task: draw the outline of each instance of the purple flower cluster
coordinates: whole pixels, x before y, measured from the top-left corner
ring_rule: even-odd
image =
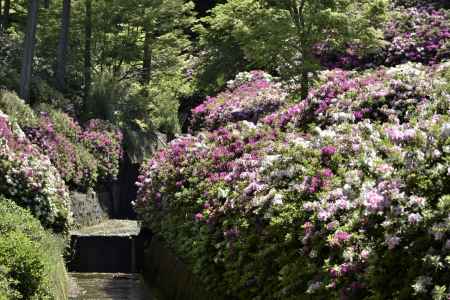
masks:
[[[277,211],[270,219],[274,228],[278,213],[285,217],[301,216],[283,234],[295,234],[295,224],[305,224],[301,252],[314,267],[311,281],[320,282],[320,288],[314,291],[315,295],[333,297],[334,292],[347,291],[355,281],[361,284],[358,291],[364,295],[378,295],[382,298],[388,298],[396,292],[395,285],[386,285],[383,291],[377,289],[376,264],[380,263],[389,270],[406,267],[413,271],[411,278],[401,280],[403,286],[412,286],[418,277],[427,276],[434,285],[441,285],[450,279],[450,269],[440,272],[426,271],[428,264],[416,261],[415,257],[425,257],[430,249],[442,249],[450,232],[449,228],[443,229],[442,224],[449,224],[448,214],[443,207],[443,200],[448,201],[445,187],[450,181],[450,163],[444,162],[450,154],[450,147],[444,155],[442,145],[450,145],[450,140],[441,135],[450,120],[447,111],[444,115],[434,114],[398,126],[394,129],[399,132],[408,132],[407,138],[393,139],[391,135],[394,125],[389,123],[374,124],[368,119],[356,124],[340,123],[329,125],[323,130],[316,128],[308,135],[292,140],[284,150],[272,154],[282,158],[258,176],[260,184],[267,187],[247,201],[252,202],[256,198],[265,198],[274,193],[283,195],[284,206],[276,206],[260,213],[265,216]],[[309,178],[321,170],[330,168],[334,176],[312,193]],[[307,274],[303,265],[292,271],[292,281],[299,274]],[[442,260],[450,252],[444,250],[434,252],[435,259]],[[280,181],[278,176],[286,167],[291,173]],[[397,264],[390,264],[386,256],[400,257]],[[335,145],[336,150],[331,151],[330,142]],[[328,273],[319,272],[324,267],[328,269]],[[430,296],[432,288],[423,293]],[[295,268],[296,262],[287,264]],[[246,241],[246,237],[241,234],[242,241]],[[440,204],[435,204],[441,196]],[[299,210],[291,210],[298,205]]]
[[[97,166],[94,157],[79,144],[75,143],[60,131],[55,129],[56,125],[48,113],[41,113],[40,119],[38,127],[30,128],[24,128],[25,133],[32,143],[38,145],[42,150],[50,159],[52,163],[58,170],[63,179],[70,187],[78,189],[84,189],[95,184],[97,177]],[[73,128],[77,128],[72,120]],[[79,132],[82,130],[78,130],[74,132]]]
[[[392,68],[381,68],[376,71],[360,74],[340,70],[326,71],[321,74],[324,83],[311,91],[306,99],[299,103],[274,113],[264,118],[263,122],[272,126],[281,128],[296,127],[301,128],[311,122],[327,125],[345,122],[359,122],[365,119],[369,119],[383,122],[391,120],[397,120],[401,122],[423,112],[431,97],[435,95],[445,83],[439,80],[440,74],[439,68],[429,68],[422,65],[409,63]],[[433,85],[429,85],[430,78],[434,78]]]
[[[271,143],[278,138],[278,132],[270,128],[265,131],[255,132],[254,127],[251,123],[239,123],[234,125],[230,125],[202,136],[195,137],[191,136],[183,137],[172,141],[167,149],[159,151],[155,156],[143,169],[137,183],[140,188],[138,201],[135,208],[145,210],[153,205],[148,201],[152,201],[157,211],[172,203],[162,203],[161,192],[183,189],[193,184],[189,178],[202,178],[203,182],[197,182],[198,187],[204,187],[218,185],[224,182],[229,186],[238,188],[239,183],[250,181],[245,190],[246,195],[250,195],[259,190],[256,172],[262,165],[262,158],[271,151]],[[192,213],[193,219],[210,223],[223,214],[224,210],[233,209],[231,203],[216,198],[219,193],[226,194],[226,190],[216,191],[201,195],[203,203],[201,211],[196,208]],[[159,186],[163,183],[166,176],[171,176],[174,180],[169,186]],[[161,179],[153,180],[155,174],[160,173]]]
[[[386,40],[390,43],[387,48],[386,63],[390,65],[402,63],[409,61],[426,63],[427,64],[434,64],[446,58],[450,58],[450,18],[446,10],[436,10],[431,7],[414,8],[399,10],[399,16],[388,23],[385,33]]]
[[[93,154],[97,161],[100,180],[104,181],[116,179],[119,173],[119,167],[123,154],[122,144],[123,138],[122,132],[117,128],[111,124],[105,121],[97,119],[93,119],[88,122],[84,131],[81,135],[81,139],[91,153]]]
[[[37,126],[23,128],[25,132],[32,143],[40,147],[44,153],[49,157],[53,165],[57,168],[67,185],[72,189],[85,190],[96,185],[97,181],[105,181],[113,180],[117,177],[119,170],[119,164],[122,157],[122,133],[112,125],[105,121],[97,120],[92,120],[88,122],[86,128],[82,128],[74,119],[64,113],[51,110],[48,112],[41,112]]]
[[[71,221],[69,195],[66,187],[58,172],[51,163],[48,157],[42,154],[39,148],[32,144],[27,138],[16,123],[10,121],[7,116],[0,112],[0,172],[2,175],[0,179],[0,194],[1,194],[11,199],[21,206],[28,208],[41,221],[44,226],[53,228],[54,230],[61,231],[66,229],[69,225]]]
[[[275,82],[271,76],[261,71],[254,71],[247,73],[242,73],[237,76],[235,80],[228,83],[228,89],[214,97],[209,97],[201,104],[192,110],[192,117],[191,130],[195,131],[202,128],[207,129],[216,129],[228,123],[244,120],[256,122],[263,116],[278,109],[285,102],[287,95],[282,88],[280,83]]]
[[[399,7],[394,10],[393,18],[384,26],[384,40],[386,44],[382,49],[374,53],[367,54],[358,44],[351,44],[343,53],[330,50],[326,44],[316,46],[316,52],[323,65],[329,68],[334,68],[338,67],[347,69],[372,67],[378,65],[387,65],[391,66],[407,62],[419,62],[431,65],[438,63],[450,57],[450,17],[446,10],[433,8],[433,6],[417,6],[408,8]]]
[[[423,7],[432,5],[434,7],[450,8],[450,2],[449,4],[447,0],[392,0],[392,3],[394,7],[401,7],[399,6],[406,7]]]

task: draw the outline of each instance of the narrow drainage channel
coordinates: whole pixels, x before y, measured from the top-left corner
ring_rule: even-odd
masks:
[[[104,300],[108,299],[115,300],[155,300],[160,299],[155,291],[150,289],[146,284],[143,278],[139,273],[142,261],[144,237],[140,236],[140,227],[138,221],[120,220],[110,220],[100,224],[71,232],[71,240],[72,256],[68,264],[70,280],[69,300]]]
[[[157,298],[153,296],[151,291],[146,285],[141,275],[137,274],[105,273],[70,273],[70,283],[69,300],[104,300],[109,299],[120,300],[124,299],[133,300],[156,300]]]

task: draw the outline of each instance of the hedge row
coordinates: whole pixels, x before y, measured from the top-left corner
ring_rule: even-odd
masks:
[[[450,63],[430,67],[410,63],[405,65],[360,73],[337,70],[323,73],[324,78],[303,102],[280,110],[255,125],[246,121],[230,124],[216,130],[178,138],[145,165],[137,183],[140,187],[136,209],[146,225],[166,240],[182,258],[189,262],[206,287],[229,297],[245,299],[447,299],[450,295],[450,167]]]

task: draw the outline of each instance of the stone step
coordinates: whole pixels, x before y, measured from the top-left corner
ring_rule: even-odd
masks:
[[[75,272],[120,273],[135,273],[139,271],[143,254],[143,244],[145,240],[140,233],[140,226],[137,221],[123,220],[109,220],[101,224],[76,230],[71,232],[71,255],[68,259],[68,268],[70,272]]]
[[[69,273],[70,279],[69,300],[136,300],[156,300],[157,298],[145,284],[141,275],[137,274],[103,273]]]

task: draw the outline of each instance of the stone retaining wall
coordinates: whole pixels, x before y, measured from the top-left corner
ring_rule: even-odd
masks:
[[[86,193],[82,193],[74,191],[70,193],[72,211],[76,227],[81,227],[95,225],[100,223],[109,218],[113,211],[113,202],[109,192],[97,192],[90,190]]]
[[[186,264],[183,263],[166,245],[162,240],[154,236],[145,251],[143,264],[145,280],[152,286],[157,287],[163,295],[163,299],[168,300],[223,300],[223,298],[206,291],[202,287],[201,283],[192,273]]]
[[[133,237],[121,236],[76,236],[72,235],[71,240],[71,248],[74,253],[68,264],[70,272],[84,272],[107,273],[136,273],[135,266],[135,241]]]

